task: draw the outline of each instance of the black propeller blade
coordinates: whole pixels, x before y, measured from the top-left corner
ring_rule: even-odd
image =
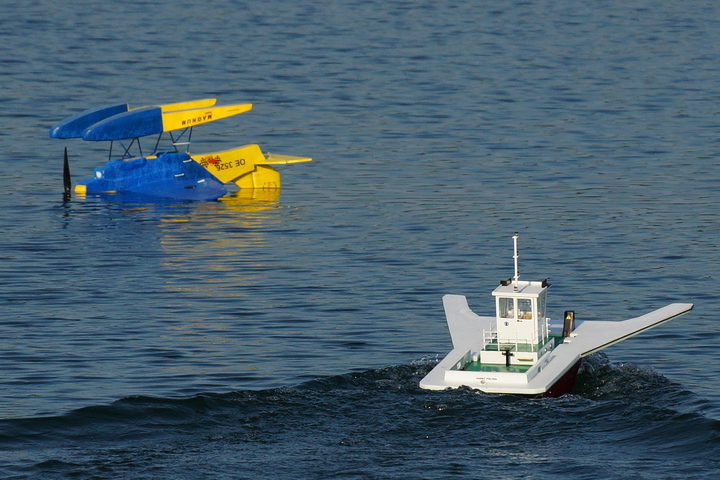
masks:
[[[64,192],[65,196],[70,196],[72,188],[71,187],[71,178],[70,174],[68,156],[67,147],[65,147],[64,156],[63,180],[64,188]]]

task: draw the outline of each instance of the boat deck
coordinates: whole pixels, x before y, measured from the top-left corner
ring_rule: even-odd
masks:
[[[552,334],[539,344],[516,343],[508,343],[502,342],[498,343],[496,339],[484,346],[484,350],[489,351],[500,351],[507,350],[518,353],[536,352],[554,338],[556,346],[563,343],[563,336],[556,334]],[[513,373],[526,373],[533,365],[513,365],[507,366],[504,364],[482,363],[478,360],[474,360],[464,365],[460,370],[469,371],[496,372]]]
[[[497,364],[483,364],[479,361],[472,361],[465,365],[461,370],[468,371],[497,372],[514,373],[526,373],[533,365],[512,365],[508,366]]]

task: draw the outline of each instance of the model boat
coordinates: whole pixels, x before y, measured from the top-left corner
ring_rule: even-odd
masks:
[[[541,396],[559,396],[571,391],[579,368],[584,357],[684,314],[694,308],[692,303],[674,303],[641,316],[623,321],[585,321],[575,326],[575,311],[565,311],[562,328],[552,327],[546,313],[548,281],[523,281],[519,279],[517,241],[518,233],[513,236],[515,276],[502,282],[492,293],[495,298],[495,317],[478,316],[470,310],[466,297],[459,295],[445,295],[442,299],[453,346],[453,350],[420,381],[420,388],[438,390],[464,386],[490,393]]]
[[[126,104],[109,105],[88,110],[69,117],[51,128],[49,137],[62,139],[79,138],[88,141],[109,141],[110,145],[107,164],[95,169],[93,177],[77,182],[73,191],[80,194],[115,192],[126,192],[177,199],[214,200],[227,193],[226,184],[233,183],[241,189],[280,189],[280,174],[271,165],[311,161],[310,158],[263,153],[258,145],[252,144],[222,151],[199,154],[190,154],[192,130],[196,126],[246,112],[252,108],[251,104],[216,106],[214,98],[132,109]],[[64,178],[66,195],[72,190],[66,148]],[[148,154],[143,153],[141,137],[157,136]],[[113,152],[116,142],[120,148]]]

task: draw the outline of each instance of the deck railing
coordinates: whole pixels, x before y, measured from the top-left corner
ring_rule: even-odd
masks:
[[[525,342],[520,342],[518,338],[512,339],[504,338],[499,340],[497,330],[493,329],[487,330],[483,330],[483,349],[487,349],[491,345],[496,345],[499,351],[503,347],[514,347],[514,351],[519,351],[519,346],[522,345],[527,348],[528,346],[530,352],[538,352],[547,342],[550,335],[549,322],[550,318],[546,318],[542,324],[541,341],[540,343],[534,343],[530,344]]]

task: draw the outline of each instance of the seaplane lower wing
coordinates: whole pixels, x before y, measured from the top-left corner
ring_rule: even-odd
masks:
[[[638,317],[618,322],[608,321],[586,321],[579,325],[562,344],[569,344],[582,358],[649,329],[664,323],[688,312],[693,308],[693,304],[687,303],[675,303]]]

